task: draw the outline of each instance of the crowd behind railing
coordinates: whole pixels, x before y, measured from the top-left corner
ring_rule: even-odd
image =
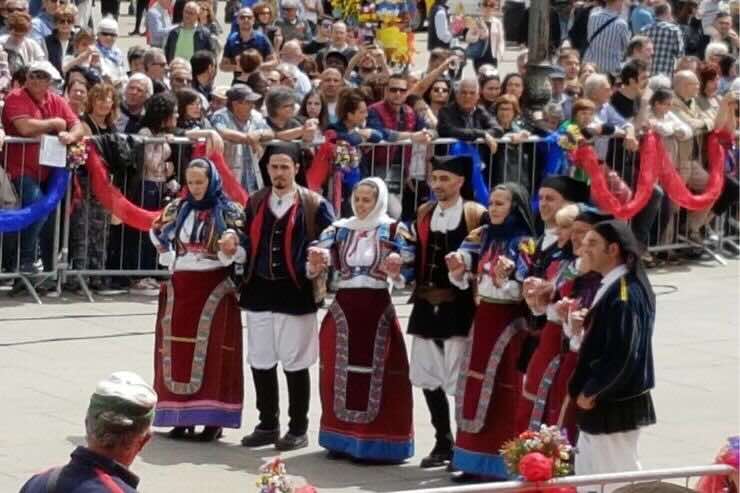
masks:
[[[103,206],[97,195],[118,192],[133,206],[128,210],[132,216],[158,210],[181,192],[182,172],[194,151],[194,141],[184,137],[155,138],[120,135],[116,151],[123,154],[105,163],[109,188],[95,190],[84,160],[71,168],[71,178],[62,184],[63,199],[46,215],[13,232],[13,225],[19,213],[26,213],[26,224],[37,212],[32,209],[59,184],[49,180],[45,190],[25,188],[7,172],[7,156],[0,175],[0,196],[3,208],[0,212],[0,254],[2,261],[0,281],[9,286],[11,295],[27,292],[39,303],[42,296],[59,296],[64,292],[82,294],[92,301],[93,293],[105,296],[127,293],[156,297],[159,287],[157,279],[169,273],[157,264],[157,253],[146,231],[129,225],[133,220],[129,216],[120,217]],[[697,237],[690,227],[690,212],[678,209],[661,190],[657,201],[649,201],[646,209],[652,207],[652,222],[642,223],[640,213],[633,220],[633,228],[643,236],[650,252],[671,264],[702,256],[723,262],[723,257],[738,255],[737,197],[722,204],[718,214],[706,222],[702,236]],[[449,155],[459,143],[456,139],[437,139],[419,146],[409,140],[361,144],[356,167],[363,176],[379,176],[388,184],[391,195],[389,211],[394,218],[411,221],[418,206],[433,197],[427,185],[427,160],[433,155]],[[505,181],[524,183],[535,198],[538,183],[557,143],[548,138],[526,136],[519,138],[504,137],[498,140],[494,154],[485,142],[475,143],[476,167],[486,189]],[[611,153],[608,168],[613,171],[609,185],[620,200],[628,201],[637,179],[634,169],[624,165],[633,153],[623,148]],[[167,180],[152,181],[146,179],[147,161],[153,158],[146,148],[164,145],[173,147]],[[8,145],[20,145],[21,153],[34,139],[10,137],[6,139],[6,157]],[[731,167],[737,156],[737,141],[727,147],[728,172],[737,172]],[[349,210],[346,189],[335,203],[340,212]],[[331,200],[336,188],[326,183],[321,189]],[[419,158],[419,147],[424,164],[415,167],[414,160]],[[620,196],[619,186],[627,188],[627,196]],[[34,193],[33,200],[27,200],[23,193]],[[306,173],[301,173],[302,184],[306,185]],[[580,171],[573,165],[570,174]],[[30,202],[32,207],[19,207]],[[310,169],[312,162],[304,163]]]

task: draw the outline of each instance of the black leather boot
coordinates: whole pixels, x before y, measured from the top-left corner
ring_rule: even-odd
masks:
[[[427,405],[430,411],[432,424],[435,430],[435,445],[430,454],[421,460],[420,467],[427,468],[439,467],[444,466],[452,460],[453,446],[454,442],[451,430],[449,412],[449,405],[446,394],[440,387],[434,390],[423,389],[423,391]]]

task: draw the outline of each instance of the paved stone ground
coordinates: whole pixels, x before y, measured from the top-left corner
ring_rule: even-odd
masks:
[[[47,301],[41,307],[30,303],[30,299],[12,299],[0,294],[0,373],[2,377],[3,431],[0,435],[0,492],[15,492],[28,476],[46,467],[64,462],[73,447],[84,442],[83,418],[88,398],[97,380],[115,370],[130,369],[151,380],[155,300],[142,298],[103,298],[92,304],[77,296]],[[654,340],[657,382],[654,395],[659,423],[643,432],[641,452],[644,468],[706,464],[726,438],[738,430],[738,261],[732,261],[727,266],[696,264],[651,274],[658,297],[658,313]],[[252,491],[257,469],[264,459],[276,455],[270,448],[251,451],[237,445],[242,435],[256,423],[252,382],[247,373],[243,430],[228,430],[223,440],[212,444],[175,442],[158,433],[132,467],[142,478],[142,491],[219,492]],[[433,445],[433,433],[421,393],[414,391],[415,406],[416,456],[401,466],[371,466],[326,460],[325,454],[316,444],[320,411],[316,367],[312,370],[311,447],[284,455],[289,471],[307,479],[321,491],[390,491],[448,484],[443,470],[423,471],[417,467],[418,461]],[[395,298],[404,326],[410,309],[402,297]],[[287,402],[283,384],[282,402]]]

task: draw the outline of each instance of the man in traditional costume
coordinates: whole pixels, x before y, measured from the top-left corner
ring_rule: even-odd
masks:
[[[575,473],[581,475],[640,470],[637,445],[641,428],[657,422],[650,392],[654,385],[654,372],[652,338],[655,316],[655,295],[640,260],[641,247],[628,225],[623,222],[612,220],[598,223],[586,235],[582,249],[582,255],[592,270],[601,274],[603,279],[584,321],[585,335],[581,345],[577,364],[569,385],[569,396],[575,400],[579,410],[577,421],[580,432],[577,444],[578,452],[575,463]]]
[[[486,209],[474,202],[462,199],[461,192],[464,185],[469,190],[472,160],[469,156],[433,158],[431,184],[436,200],[420,205],[410,238],[416,246],[415,266],[416,286],[411,299],[413,306],[408,325],[408,333],[414,336],[410,360],[410,378],[413,385],[422,388],[435,431],[435,445],[430,454],[421,461],[421,467],[426,468],[443,466],[451,461],[454,441],[451,429],[447,394],[454,395],[460,364],[475,310],[472,290],[461,290],[450,283],[445,257],[449,253],[456,250],[471,231],[487,221]]]
[[[274,444],[277,450],[291,450],[308,446],[307,434],[310,393],[309,368],[316,363],[318,356],[317,311],[320,292],[315,292],[313,282],[306,277],[307,248],[334,219],[332,208],[321,196],[296,184],[300,148],[296,144],[285,143],[268,146],[268,170],[272,185],[264,188],[251,196],[247,205],[245,230],[247,262],[241,292],[240,304],[246,311],[247,333],[247,360],[252,370],[260,421],[253,432],[242,439],[242,446],[253,447]],[[290,422],[287,433],[280,439],[277,363],[282,365],[288,385]],[[229,250],[235,249],[234,245],[229,245]]]

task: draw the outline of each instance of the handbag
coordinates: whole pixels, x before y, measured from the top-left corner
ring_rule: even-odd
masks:
[[[465,54],[468,59],[478,59],[482,57],[488,48],[489,43],[489,39],[479,39],[477,42],[471,43],[466,47]]]

